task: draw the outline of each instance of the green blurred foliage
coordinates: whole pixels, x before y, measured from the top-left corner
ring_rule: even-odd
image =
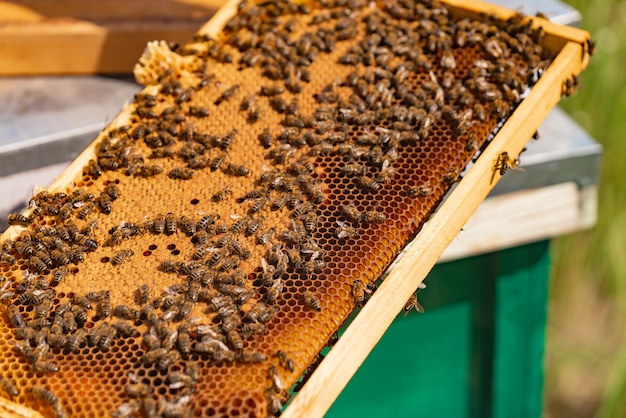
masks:
[[[597,304],[607,304],[613,315],[610,320],[616,322],[620,328],[621,345],[607,350],[603,359],[585,355],[585,351],[599,342],[583,340],[580,345],[566,348],[552,363],[548,362],[546,401],[550,406],[551,390],[551,382],[559,367],[567,367],[567,361],[586,363],[588,370],[598,365],[607,378],[594,416],[603,417],[626,417],[626,342],[623,338],[626,314],[626,85],[626,1],[611,0],[593,1],[567,1],[584,15],[580,27],[590,32],[597,45],[595,55],[580,79],[580,88],[576,95],[561,102],[561,106],[605,148],[599,190],[598,220],[594,229],[555,240],[553,247],[554,258],[550,308],[556,322],[565,317],[577,321],[576,289],[586,289],[588,299]],[[549,325],[548,350],[558,345],[559,326]],[[587,326],[602,328],[607,320],[605,316],[597,316],[596,322],[581,320]],[[549,411],[548,416],[559,416],[558,411]]]

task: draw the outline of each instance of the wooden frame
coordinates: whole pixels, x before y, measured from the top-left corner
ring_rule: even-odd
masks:
[[[344,332],[342,336],[283,413],[282,417],[319,417],[323,416],[394,319],[409,297],[423,280],[446,248],[499,179],[501,175],[493,169],[501,153],[506,151],[510,155],[518,155],[549,112],[562,98],[564,81],[582,71],[588,63],[589,58],[586,47],[589,36],[587,32],[574,28],[561,26],[542,19],[537,19],[536,24],[541,25],[546,33],[546,47],[558,53],[547,70],[499,131],[472,167],[411,243],[407,247],[382,284]],[[491,13],[506,19],[515,12],[499,7],[476,1],[446,0],[456,14],[477,16],[483,12]],[[83,167],[95,154],[96,139],[53,183],[48,189],[53,191],[68,186],[82,171]],[[218,34],[227,20],[236,13],[238,0],[229,0],[199,32],[214,35]],[[131,107],[126,107],[111,124],[109,129],[123,125],[131,116]],[[19,228],[12,227],[1,237],[6,239],[16,236]],[[146,91],[151,92],[156,86],[147,86]]]
[[[500,154],[505,151],[512,155],[518,155],[549,112],[560,101],[565,80],[574,74],[578,74],[587,66],[589,57],[585,48],[589,35],[586,31],[558,25],[542,19],[537,19],[537,24],[543,26],[546,33],[546,47],[559,52],[549,68],[514,112],[462,180],[412,242],[406,248],[402,257],[393,267],[384,281],[334,346],[284,412],[282,417],[322,417],[332,404],[400,311],[409,297],[424,279],[445,249],[500,178],[500,174],[494,171],[494,165]],[[445,0],[456,12],[477,16],[482,12],[492,13],[505,19],[513,15],[514,11],[477,1]]]

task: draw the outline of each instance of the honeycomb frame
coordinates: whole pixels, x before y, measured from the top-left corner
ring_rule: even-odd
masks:
[[[588,58],[584,47],[588,36],[582,31],[564,29],[543,21],[547,43],[555,46],[555,56],[550,66],[480,154],[476,162],[424,226],[423,220],[436,206],[436,202],[425,212],[420,215],[421,221],[410,222],[404,233],[408,239],[417,233],[417,237],[406,249],[404,254],[343,335],[284,412],[285,416],[321,416],[371,349],[412,292],[425,276],[447,244],[460,230],[463,224],[502,174],[495,169],[504,151],[516,156],[548,111],[560,98],[567,80],[584,69]],[[92,187],[75,181],[82,176],[84,169],[97,152],[97,147],[113,129],[129,123],[135,109],[132,105],[125,109],[90,148],[83,153],[48,190],[62,190],[75,182],[77,187]],[[223,415],[233,411],[253,415],[263,415],[268,407],[261,394],[245,391],[222,404],[206,402],[193,410],[199,415]],[[345,280],[341,290],[329,293],[334,296],[350,297],[350,281],[355,278],[367,283],[374,282],[399,252],[401,246],[394,244],[394,248],[387,252],[385,261],[376,263],[378,267]],[[320,337],[307,356],[294,358],[298,364],[297,372],[283,373],[279,380],[290,384],[301,374],[342,321],[335,320],[334,325],[326,328],[326,337]],[[150,239],[159,243],[134,247],[133,257],[149,257],[155,252],[167,250],[173,255],[190,250],[173,244],[168,236]],[[200,33],[217,34],[237,8],[236,3],[228,3]],[[478,16],[485,11],[505,17],[511,13],[479,5],[474,9],[464,4],[464,9]],[[280,360],[270,359],[264,364],[260,385],[271,385],[275,377],[266,375],[267,365],[280,366]],[[318,315],[292,296],[292,306],[309,318]],[[122,358],[127,351],[123,345],[114,344],[110,353]],[[108,183],[123,182],[124,176],[108,176]],[[106,264],[116,256],[109,250],[110,256],[93,262]],[[332,237],[332,233],[326,240],[351,240],[357,236]],[[351,245],[354,249],[365,246],[366,242],[354,239]],[[232,194],[240,197],[245,191],[234,184]],[[49,409],[39,401],[35,408],[49,414]],[[159,86],[148,86],[143,94],[153,94]],[[184,61],[170,65],[179,68],[194,64]],[[132,268],[132,263],[124,263],[122,257],[119,269]],[[73,413],[89,415],[96,412],[72,409]],[[2,237],[7,239],[13,233],[19,233],[18,228],[13,228]],[[322,298],[325,314],[331,296]],[[129,386],[134,382],[129,376],[119,378]],[[328,218],[333,220],[339,208],[337,204]],[[150,379],[164,382],[158,371]],[[136,199],[126,203],[127,208],[141,203]],[[445,166],[439,175],[445,177],[451,166]],[[313,285],[312,290],[325,285],[318,279]],[[162,53],[157,44],[152,47],[152,54]],[[76,396],[67,392],[67,385],[61,399]],[[470,159],[473,153],[468,153],[463,159],[463,165]],[[82,290],[80,284],[73,282],[73,290]],[[339,266],[331,267],[333,273],[340,274]],[[220,382],[227,382],[229,378],[221,373]],[[353,183],[340,180],[335,184],[348,184],[352,187]],[[445,190],[440,189],[437,200],[443,197]],[[489,132],[495,129],[494,124],[484,129]],[[358,206],[362,212],[372,206]],[[121,286],[129,286],[133,283],[121,281]],[[452,184],[457,180],[456,176],[447,182]],[[372,227],[384,230],[382,226],[372,225]],[[144,81],[150,85],[149,75]],[[328,173],[334,170],[328,169],[320,172]],[[411,220],[402,218],[401,224]],[[182,371],[179,365],[174,371]],[[24,363],[24,358],[15,360]],[[418,235],[416,229],[422,228]]]

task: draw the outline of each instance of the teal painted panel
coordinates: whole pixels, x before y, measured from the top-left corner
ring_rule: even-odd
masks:
[[[420,293],[420,301],[427,311],[424,315],[414,313],[405,318],[399,315],[328,413],[328,417],[439,417],[496,418],[539,417],[542,409],[543,367],[549,262],[548,240],[537,243],[437,265],[427,278],[428,288]]]
[[[455,303],[427,311],[426,316],[415,312],[394,322],[328,412],[326,417],[392,417],[457,418],[467,417],[470,403],[468,387],[471,353],[471,306],[467,303]]]
[[[548,242],[544,241],[531,246],[515,248],[501,252],[501,268],[496,287],[496,343],[495,348],[492,409],[494,418],[515,418],[540,417],[542,412],[543,374],[543,363],[547,309],[549,262]]]

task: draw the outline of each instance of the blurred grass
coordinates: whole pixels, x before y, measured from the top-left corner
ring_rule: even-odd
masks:
[[[548,328],[545,410],[546,417],[626,417],[626,253],[626,1],[611,0],[591,1],[567,1],[584,15],[581,27],[590,32],[597,43],[597,51],[589,66],[580,79],[580,89],[574,97],[562,101],[562,107],[596,139],[605,147],[599,191],[598,221],[594,229],[555,240],[553,244],[553,270],[551,286],[550,318]]]

